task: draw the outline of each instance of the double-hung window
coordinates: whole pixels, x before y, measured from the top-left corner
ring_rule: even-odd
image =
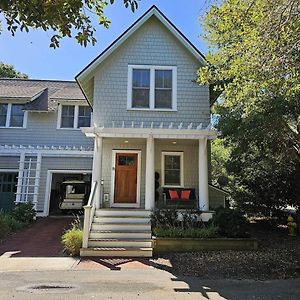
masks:
[[[3,103],[0,103],[0,127],[11,128],[25,128],[26,126],[26,113],[24,110],[24,104]]]
[[[128,109],[155,110],[167,110],[176,111],[177,107],[177,68],[173,66],[152,66],[130,65],[128,71],[128,92],[127,107]]]
[[[70,129],[77,129],[81,127],[89,127],[91,123],[91,109],[89,106],[69,105],[60,105],[59,109],[58,118],[58,124],[57,128]]]
[[[183,174],[183,152],[162,152],[162,186],[173,187],[183,187],[184,183]]]

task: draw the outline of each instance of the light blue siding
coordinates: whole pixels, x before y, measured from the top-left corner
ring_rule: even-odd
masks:
[[[158,124],[163,121],[166,122],[173,122],[179,124],[181,121],[185,127],[192,121],[194,124],[202,122],[205,127],[210,121],[209,94],[209,90],[207,86],[199,86],[195,81],[197,77],[197,70],[201,65],[155,17],[152,17],[117,50],[113,53],[99,66],[95,72],[94,83],[94,121],[99,126],[111,126],[113,121],[121,123],[123,121],[129,125],[131,121],[148,123],[153,121]],[[128,65],[132,64],[139,65],[158,65],[177,66],[177,112],[141,111],[127,111],[127,97]]]
[[[0,145],[6,144],[9,145],[43,145],[52,146],[50,145],[59,146],[77,146],[92,147],[93,145],[92,140],[85,137],[81,130],[76,130],[57,129],[57,112],[42,113],[32,112],[28,112],[27,128],[16,128],[18,129],[10,128],[0,128]]]

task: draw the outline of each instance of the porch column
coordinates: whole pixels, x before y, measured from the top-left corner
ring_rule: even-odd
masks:
[[[103,203],[99,203],[101,202],[101,190],[102,170],[102,163],[103,143],[103,138],[101,137],[96,136],[94,140],[94,144],[93,163],[92,182],[97,181],[97,185],[95,193],[96,205],[96,209],[99,209]]]
[[[152,135],[150,135],[147,139],[146,160],[145,192],[145,208],[146,210],[150,210],[154,208],[155,204],[155,179],[154,156],[155,158],[154,149],[154,139]]]
[[[199,139],[199,164],[198,168],[199,176],[199,209],[204,211],[208,211],[209,209],[209,204],[208,183],[208,169],[207,148],[207,140],[208,139],[204,138],[203,139]]]

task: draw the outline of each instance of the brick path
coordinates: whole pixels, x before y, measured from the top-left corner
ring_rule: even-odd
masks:
[[[61,236],[63,231],[68,228],[70,224],[73,220],[72,218],[44,218],[36,220],[38,221],[29,227],[19,231],[15,233],[10,236],[0,244],[0,256],[6,252],[17,251],[21,251],[18,253],[13,255],[12,257],[52,257],[61,256],[62,249],[61,240]]]

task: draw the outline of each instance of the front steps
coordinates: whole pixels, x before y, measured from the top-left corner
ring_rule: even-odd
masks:
[[[146,210],[126,209],[98,209],[95,213],[89,236],[88,247],[81,249],[80,254],[82,256],[123,257],[152,257],[152,253],[153,249],[152,244],[150,212]]]

